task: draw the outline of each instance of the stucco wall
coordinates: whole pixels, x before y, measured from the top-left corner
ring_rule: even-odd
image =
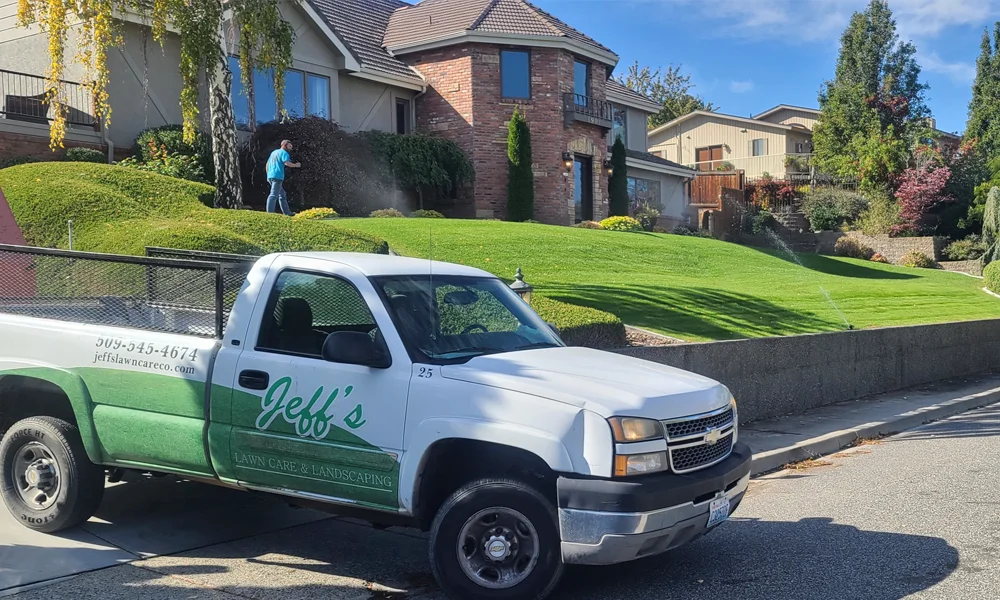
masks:
[[[411,99],[411,124],[413,107],[412,99],[415,92],[380,83],[367,80],[345,74],[340,81],[339,93],[340,101],[340,123],[347,131],[374,130],[395,132],[395,110],[396,98]]]
[[[1000,369],[1000,319],[956,323],[850,331],[810,335],[622,349],[620,353],[687,370],[712,378],[726,385],[738,400],[741,423],[801,412],[816,407],[950,378],[970,375]]]
[[[627,176],[659,181],[661,188],[661,200],[663,207],[661,214],[678,219],[685,219],[685,210],[687,206],[686,187],[683,182],[683,178],[678,176],[666,174],[629,165]]]

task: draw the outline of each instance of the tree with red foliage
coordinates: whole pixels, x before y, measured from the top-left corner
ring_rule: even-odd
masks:
[[[896,196],[900,206],[900,218],[903,222],[892,229],[892,235],[917,235],[932,230],[934,225],[931,221],[930,214],[931,210],[944,203],[953,202],[954,198],[946,190],[951,174],[951,169],[944,165],[940,153],[929,146],[919,146],[915,154],[916,164],[903,172],[900,176]]]

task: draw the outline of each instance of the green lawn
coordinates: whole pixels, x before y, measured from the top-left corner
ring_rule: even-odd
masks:
[[[387,240],[393,250],[403,255],[429,257],[433,237],[433,258],[480,267],[511,281],[517,266],[522,267],[526,279],[545,297],[613,312],[627,324],[643,327],[688,340],[715,340],[828,331],[846,328],[845,320],[858,328],[1000,317],[1000,300],[981,292],[983,281],[955,273],[887,266],[867,262],[808,254],[799,256],[802,267],[780,253],[706,239],[665,234],[611,232],[492,221],[421,219],[346,219],[334,221],[335,226],[363,231]],[[842,314],[827,299],[826,293]]]

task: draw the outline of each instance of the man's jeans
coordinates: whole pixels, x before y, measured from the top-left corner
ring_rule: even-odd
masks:
[[[271,190],[266,202],[266,210],[270,213],[277,212],[277,204],[280,203],[282,213],[288,216],[292,216],[292,213],[288,205],[285,192],[283,188],[283,180],[277,179],[269,179]]]

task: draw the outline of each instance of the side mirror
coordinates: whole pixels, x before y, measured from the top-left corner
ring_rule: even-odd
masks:
[[[373,340],[369,334],[360,332],[343,331],[329,334],[324,342],[322,349],[322,358],[329,362],[367,366],[373,368],[385,369],[391,366],[391,360],[388,352],[381,340]]]
[[[558,327],[553,323],[549,322],[545,322],[551,330],[558,336],[560,335],[560,331]]]

